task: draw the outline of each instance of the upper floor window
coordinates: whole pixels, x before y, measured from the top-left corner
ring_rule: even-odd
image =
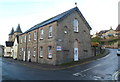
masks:
[[[40,57],[43,57],[43,47],[41,45],[40,50]]]
[[[34,32],[34,40],[38,39],[37,38],[37,35],[35,30]]]
[[[22,36],[20,36],[20,43],[22,43]]]
[[[26,34],[24,37],[24,43],[26,43]]]
[[[52,37],[52,26],[50,26],[49,29],[49,37]]]
[[[73,25],[74,23],[73,27],[74,25],[74,32],[78,32],[78,21],[75,17]]]
[[[52,58],[52,46],[48,46],[48,58]]]
[[[32,40],[31,39],[31,34],[29,32],[28,37],[28,41]]]
[[[43,36],[44,32],[42,28],[40,31],[40,39],[43,39]]]

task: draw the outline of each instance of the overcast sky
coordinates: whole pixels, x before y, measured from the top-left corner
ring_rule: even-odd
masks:
[[[0,36],[0,44],[5,44],[5,40],[6,42],[8,40],[8,36],[13,26],[15,31],[18,24],[20,24],[23,32],[35,25],[41,22],[54,16],[72,8],[75,7],[75,4],[73,3],[77,2],[77,6],[80,10],[85,18],[88,22],[92,28],[91,34],[92,33],[98,32],[101,30],[106,30],[110,29],[110,26],[112,26],[115,30],[118,24],[118,1],[120,0],[0,0],[0,29],[1,27]]]

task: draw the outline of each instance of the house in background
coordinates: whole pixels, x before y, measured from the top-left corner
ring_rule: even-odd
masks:
[[[29,29],[25,32],[19,35],[19,54],[17,59],[25,61],[28,61],[42,63],[48,64],[57,65],[68,62],[73,61],[78,61],[85,58],[92,57],[93,55],[92,51],[91,46],[90,32],[91,28],[78,8],[79,7],[76,7],[69,10],[51,18],[36,25]]]
[[[18,53],[18,44],[19,40],[18,42],[19,38],[18,40],[18,35],[16,35],[13,47],[13,59],[17,59]]]
[[[118,36],[119,41],[118,39],[118,48],[120,48],[120,23],[117,28],[116,27],[116,31]]]
[[[0,45],[0,56],[1,58],[4,54],[4,46],[2,45]]]
[[[101,37],[104,38],[108,39],[112,37],[117,37],[117,33],[115,29],[114,31],[111,26],[110,30],[106,31],[108,32],[103,33]]]
[[[13,46],[14,42],[12,41],[7,41],[5,42],[6,44],[4,51],[4,57],[13,57],[12,53],[13,55]]]
[[[15,31],[14,31],[13,27],[9,35],[8,41],[4,42],[6,43],[5,51],[3,52],[5,52],[4,57],[13,57],[15,60],[17,57],[18,53],[17,49],[18,51],[18,35],[22,33],[20,26],[20,25],[19,23]]]

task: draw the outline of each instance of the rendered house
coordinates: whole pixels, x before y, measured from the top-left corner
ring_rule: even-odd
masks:
[[[4,52],[5,52],[4,57],[13,57],[13,59],[17,59],[18,51],[18,42],[19,38],[18,40],[18,35],[22,33],[20,26],[20,25],[19,23],[15,31],[14,31],[13,27],[9,35],[8,41],[6,41],[6,46]]]
[[[18,53],[18,42],[19,38],[18,40],[18,34],[15,38],[14,44],[13,47],[13,59],[17,59]]]
[[[73,61],[78,61],[81,59],[87,58],[93,56],[91,46],[90,32],[91,28],[78,8],[79,7],[76,7],[69,10],[51,18],[36,25],[32,27],[23,33],[19,35],[19,53],[18,58],[19,60],[35,62],[48,64],[57,65],[68,62]]]

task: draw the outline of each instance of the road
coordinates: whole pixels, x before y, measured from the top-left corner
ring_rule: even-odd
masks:
[[[5,80],[111,80],[116,79],[118,75],[117,76],[118,68],[120,68],[119,63],[118,65],[118,61],[120,61],[120,56],[119,58],[116,54],[116,49],[109,49],[110,51],[110,53],[106,56],[102,58],[96,60],[88,63],[82,64],[78,66],[70,68],[58,70],[45,70],[29,67],[27,67],[27,66],[14,63],[8,62],[3,59],[2,66],[2,79]]]

